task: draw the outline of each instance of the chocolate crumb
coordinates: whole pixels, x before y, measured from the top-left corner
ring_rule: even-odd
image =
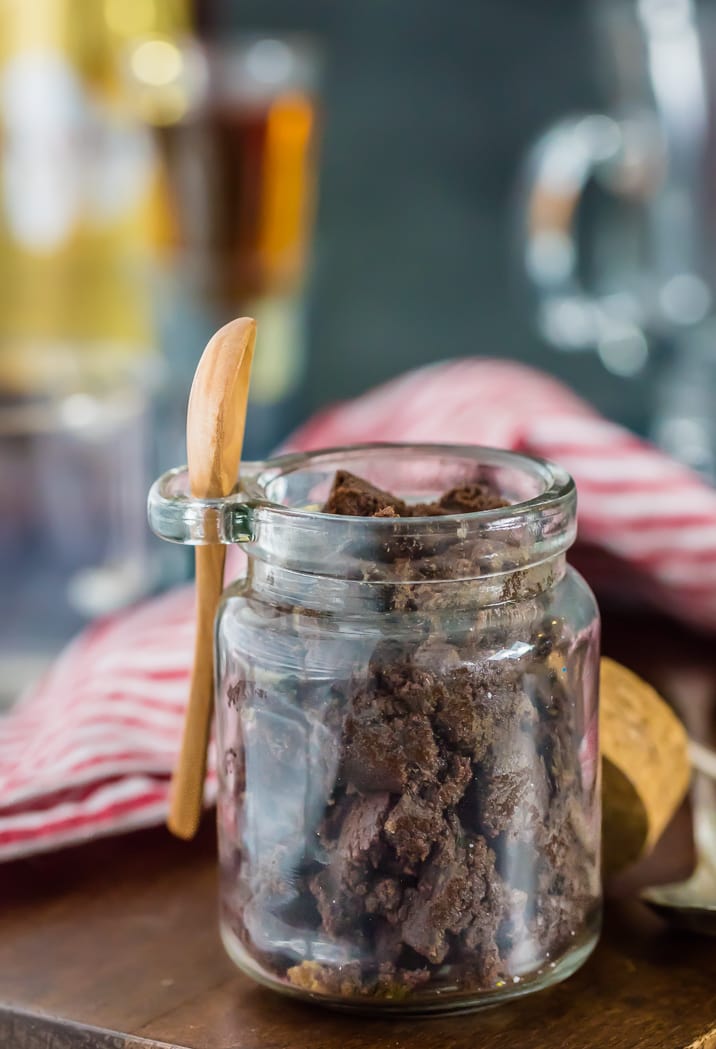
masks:
[[[347,516],[369,517],[377,515],[389,510],[396,516],[402,516],[407,512],[406,503],[345,470],[341,470],[336,473],[332,489],[326,502],[322,509],[323,513]]]

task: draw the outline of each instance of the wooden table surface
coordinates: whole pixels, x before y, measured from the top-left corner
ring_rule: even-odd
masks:
[[[127,1049],[152,1045],[194,1049],[476,1049],[712,1049],[716,1049],[716,940],[672,933],[632,898],[608,903],[604,935],[594,955],[578,973],[563,984],[510,1005],[462,1017],[393,1021],[342,1016],[280,998],[239,975],[223,952],[217,933],[215,839],[209,816],[201,836],[188,846],[173,840],[161,828],[0,867],[0,1048],[5,1049]],[[660,622],[638,625],[616,616],[607,619],[605,651],[637,668],[687,706],[701,737],[712,707],[716,660],[713,643]],[[649,864],[614,887],[622,895],[640,879],[684,876],[691,862],[689,816],[686,807]]]

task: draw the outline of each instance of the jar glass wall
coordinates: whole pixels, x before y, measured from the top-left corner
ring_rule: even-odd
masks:
[[[564,560],[574,536],[575,495],[571,479],[555,466],[508,453],[466,448],[378,446],[276,460],[243,479],[241,495],[214,509],[214,529],[226,542],[234,531],[249,539],[246,574],[226,590],[217,620],[217,726],[222,937],[232,958],[254,978],[288,993],[344,1008],[418,1012],[473,1008],[528,992],[570,975],[595,945],[600,916],[597,706],[599,623],[593,596]],[[334,517],[320,512],[336,472],[346,468],[410,502],[426,502],[453,486],[479,481],[497,489],[510,505],[497,509],[438,517],[389,518]]]

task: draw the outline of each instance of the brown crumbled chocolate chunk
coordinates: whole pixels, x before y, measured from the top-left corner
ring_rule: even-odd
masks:
[[[496,871],[494,854],[482,836],[468,839],[466,850],[466,865],[471,877],[473,907],[470,919],[463,932],[462,943],[472,952],[478,952],[483,967],[491,971],[500,966],[500,955],[497,944],[498,933],[506,918],[505,898],[506,890]]]
[[[411,991],[430,980],[431,972],[427,967],[415,969],[398,969],[390,962],[379,965],[377,972],[371,977],[366,977],[361,971],[360,963],[354,962],[337,966],[331,966],[314,961],[305,960],[287,970],[286,976],[291,985],[308,993],[345,999],[358,996],[369,996],[374,998],[400,1001]]]
[[[405,717],[380,718],[380,703],[364,715],[349,715],[346,724],[344,758],[344,778],[360,792],[383,791],[399,793],[407,789],[410,782],[430,782],[437,774],[439,754],[429,719],[423,715],[410,714]]]
[[[467,668],[463,667],[447,674],[434,720],[437,730],[446,741],[461,752],[473,755],[475,760],[479,760],[485,750],[492,720],[489,709],[480,706],[475,691],[474,682]]]
[[[412,652],[408,654],[408,658],[416,668],[435,674],[435,669],[439,668],[441,674],[452,669],[459,669],[461,665],[460,653],[456,647],[438,638],[431,637],[417,646]]]
[[[459,845],[453,836],[448,836],[425,866],[416,890],[406,895],[408,899],[403,930],[405,942],[432,963],[443,963],[449,949],[448,933],[460,934],[475,922],[475,917],[494,877],[494,854],[487,848],[483,839],[476,838]]]
[[[402,900],[402,889],[399,882],[396,878],[379,878],[373,885],[366,899],[366,912],[371,913],[380,913],[388,916],[396,914]]]
[[[386,976],[394,972],[394,968],[404,948],[401,926],[396,921],[391,921],[378,918],[374,923],[373,939],[376,960]]]
[[[386,795],[373,793],[370,797],[357,799],[353,802],[341,828],[338,845],[341,856],[353,861],[361,861],[370,854],[371,848],[378,843],[380,833],[388,806],[389,800]]]
[[[441,517],[449,515],[449,511],[442,508],[438,502],[419,502],[410,504],[406,516],[417,517]]]
[[[452,489],[443,495],[438,502],[441,509],[448,513],[469,513],[495,509],[504,507],[509,504],[485,485],[476,483],[474,484],[466,484]]]
[[[543,828],[543,805],[546,800],[543,772],[537,767],[510,761],[505,769],[499,761],[491,760],[487,766],[486,787],[481,800],[481,814],[482,824],[491,838],[505,833],[511,839],[525,838],[529,840],[537,836]]]
[[[432,714],[443,689],[443,685],[440,675],[427,665],[419,666],[416,661],[394,646],[381,646],[380,653],[374,654],[370,667],[375,679],[375,689],[390,697],[396,713],[405,713]]]
[[[385,820],[385,837],[395,850],[399,860],[404,861],[410,866],[427,859],[435,841],[439,838],[444,822],[441,808],[406,791]]]
[[[365,798],[356,796],[349,805],[336,840],[328,843],[328,860],[323,870],[312,878],[310,883],[325,929],[332,934],[352,929],[365,911],[369,875],[380,856],[380,834],[389,804],[389,795],[377,793]]]
[[[415,517],[434,517],[470,513],[501,508],[510,505],[487,486],[477,483],[463,485],[452,489],[443,495],[439,500],[427,503],[423,502],[408,505],[407,515]]]
[[[243,680],[239,680],[227,688],[227,702],[229,706],[239,709],[246,695],[246,682]]]
[[[325,513],[345,516],[378,517],[405,517],[438,516],[469,513],[500,508],[510,505],[484,483],[467,483],[453,488],[434,502],[422,502],[410,504],[344,469],[336,473],[331,491],[321,511]]]
[[[315,961],[306,960],[288,969],[286,974],[289,981],[293,986],[312,993],[326,994],[341,997],[351,997],[360,992],[361,984],[361,969],[359,961],[337,966],[328,966]]]
[[[464,795],[467,787],[473,777],[473,768],[470,760],[462,755],[452,754],[447,757],[447,773],[437,789],[436,795],[440,805],[445,809],[457,806]]]
[[[406,506],[404,502],[347,471],[342,470],[337,472],[328,498],[322,509],[324,513],[346,516],[368,517],[376,515],[389,509],[398,517],[406,513]]]

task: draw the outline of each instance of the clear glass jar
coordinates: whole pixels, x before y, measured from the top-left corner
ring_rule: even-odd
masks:
[[[550,463],[506,452],[471,447],[377,445],[283,458],[244,467],[238,494],[211,503],[190,499],[185,471],[175,471],[158,481],[149,500],[154,530],[175,541],[241,543],[249,556],[244,576],[226,588],[216,620],[216,689],[222,937],[232,959],[253,978],[283,992],[336,1007],[408,1013],[472,1009],[540,989],[573,973],[595,945],[600,921],[600,795],[597,730],[599,619],[593,595],[564,559],[575,534],[575,488],[567,473]],[[493,486],[511,505],[500,509],[438,517],[346,517],[319,513],[339,469],[346,469],[407,500],[423,503],[458,485],[479,481]]]

